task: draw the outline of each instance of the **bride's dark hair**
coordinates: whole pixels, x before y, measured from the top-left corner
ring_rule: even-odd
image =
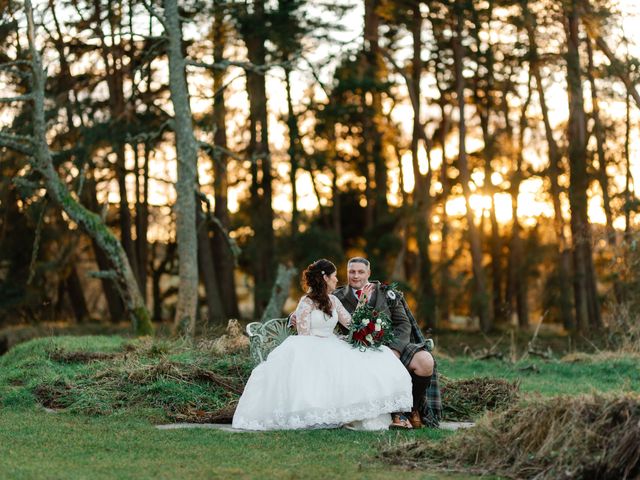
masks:
[[[337,270],[334,264],[328,260],[324,259],[319,259],[307,267],[302,274],[302,283],[303,289],[307,291],[307,296],[316,303],[320,310],[328,315],[332,315],[332,305],[329,297],[328,286],[324,279],[324,275],[330,276]]]

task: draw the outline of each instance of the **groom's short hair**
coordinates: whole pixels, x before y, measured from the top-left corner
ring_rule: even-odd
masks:
[[[368,267],[370,267],[370,263],[366,258],[362,257],[354,257],[350,259],[349,260],[347,264],[348,266],[352,264],[353,263],[361,263]]]

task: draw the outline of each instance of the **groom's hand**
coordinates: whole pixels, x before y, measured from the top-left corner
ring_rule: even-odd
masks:
[[[373,292],[375,288],[375,284],[371,283],[368,283],[363,287],[362,291],[362,295],[366,295],[366,299],[370,299]]]

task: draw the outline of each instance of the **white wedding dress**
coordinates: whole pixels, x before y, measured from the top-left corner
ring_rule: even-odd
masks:
[[[272,430],[346,427],[363,430],[386,430],[391,422],[390,413],[411,410],[412,404],[411,378],[403,364],[387,347],[377,350],[360,351],[335,335],[333,331],[338,321],[346,326],[351,322],[351,316],[336,297],[330,295],[333,306],[332,317],[318,309],[312,300],[305,296],[300,300],[296,313],[296,322],[299,335],[289,337],[269,354],[268,358],[253,370],[238,404],[233,420],[233,428],[252,430]]]

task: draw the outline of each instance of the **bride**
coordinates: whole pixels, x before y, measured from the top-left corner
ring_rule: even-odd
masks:
[[[346,327],[351,323],[351,316],[336,297],[328,293],[337,288],[336,266],[328,260],[320,259],[309,266],[303,273],[303,285],[307,293],[300,300],[295,313],[298,335],[289,337],[269,354],[268,358],[253,370],[238,404],[233,420],[233,428],[253,430],[303,429],[344,427],[365,430],[387,429],[391,421],[390,412],[411,410],[412,404],[412,387],[410,375],[397,357],[388,349],[359,351],[333,333],[337,321]],[[365,291],[368,299],[371,292]]]

